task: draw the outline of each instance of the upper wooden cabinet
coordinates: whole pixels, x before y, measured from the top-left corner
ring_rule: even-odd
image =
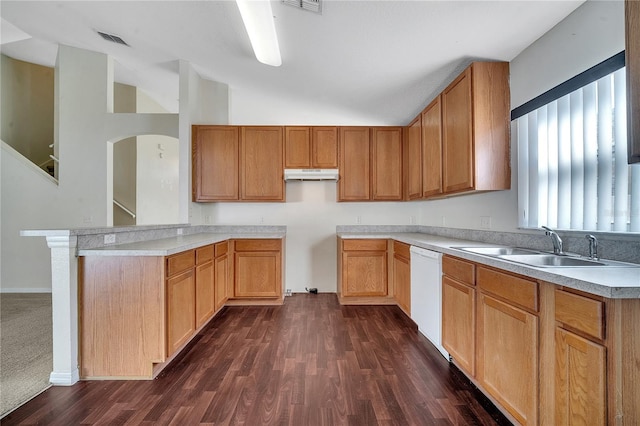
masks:
[[[278,126],[257,127],[214,126],[195,125],[192,129],[192,185],[193,201],[205,202],[220,201],[284,201],[285,196],[283,174],[283,128]]]
[[[633,0],[625,0],[626,39],[625,54],[627,78],[627,109],[628,131],[628,156],[629,164],[640,162],[640,2]]]
[[[234,201],[239,199],[239,139],[240,131],[238,127],[222,126],[192,126],[192,201]]]
[[[310,127],[290,126],[285,128],[285,168],[338,168],[338,136],[337,127]]]
[[[422,123],[421,116],[417,116],[406,128],[404,134],[403,160],[404,166],[404,200],[412,200],[422,198],[422,138],[421,134],[422,130]]]
[[[372,200],[403,200],[403,182],[402,131],[402,127],[377,127],[372,129]]]
[[[339,132],[340,160],[340,177],[338,191],[338,201],[399,200],[403,200],[402,147],[402,127],[340,127]]]
[[[445,194],[475,191],[510,189],[510,163],[509,146],[510,138],[509,111],[510,100],[509,81],[509,64],[505,62],[474,62],[443,91],[442,96],[443,190]]]
[[[341,127],[339,130],[339,143],[340,155],[339,162],[340,178],[338,182],[338,201],[366,201],[370,199],[370,157],[371,153],[370,138],[370,127]]]
[[[240,159],[241,185],[240,195],[242,200],[263,201],[284,201],[283,154],[283,127],[241,127]]]
[[[441,195],[443,190],[442,185],[442,119],[441,96],[439,95],[424,109],[421,115],[422,171],[422,197],[426,198]]]

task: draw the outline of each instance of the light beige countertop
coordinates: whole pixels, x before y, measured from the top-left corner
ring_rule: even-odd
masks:
[[[231,239],[280,239],[285,237],[285,232],[276,232],[272,233],[202,233],[186,235],[180,235],[172,237],[153,240],[111,245],[96,248],[86,249],[81,249],[77,252],[79,256],[167,256],[207,245]]]
[[[368,238],[374,238],[393,239],[404,243],[454,256],[540,280],[610,298],[640,298],[640,265],[634,264],[627,264],[619,262],[616,266],[572,267],[535,267],[494,257],[476,254],[456,249],[456,247],[490,247],[496,245],[474,241],[457,239],[419,233],[386,233],[382,232],[362,233],[338,232],[338,236],[345,239]]]

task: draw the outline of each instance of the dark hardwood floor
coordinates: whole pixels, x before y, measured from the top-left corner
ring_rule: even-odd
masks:
[[[27,424],[65,425],[84,424],[161,424],[194,425],[202,424],[291,425],[477,425],[510,424],[491,404],[484,400],[463,375],[446,361],[428,341],[417,332],[412,322],[396,306],[340,306],[335,294],[296,294],[277,307],[225,307],[166,370],[154,381],[83,381],[71,387],[53,387],[1,420],[2,425]]]

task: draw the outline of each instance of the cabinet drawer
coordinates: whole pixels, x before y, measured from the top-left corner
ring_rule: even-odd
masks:
[[[223,241],[225,242],[216,243],[215,246],[215,257],[217,258],[227,253],[228,251],[228,241]]]
[[[281,250],[281,239],[243,239],[241,240],[235,240],[235,251],[277,251]]]
[[[604,320],[604,302],[556,289],[555,294],[555,313],[557,321],[576,330],[583,332],[598,339],[604,339],[605,335]]]
[[[394,241],[393,245],[394,255],[399,255],[397,256],[407,259],[411,258],[410,257],[410,246],[407,244],[395,241]]]
[[[538,312],[538,287],[536,282],[508,274],[482,267],[479,267],[477,273],[477,285],[484,291],[499,296],[506,300],[531,311]]]
[[[195,250],[190,250],[166,258],[166,272],[167,276],[171,276],[189,269],[194,267],[195,263]]]
[[[200,265],[201,264],[205,263],[212,260],[213,259],[214,247],[213,245],[207,245],[209,246],[201,247],[196,249],[196,264]]]
[[[475,285],[475,266],[471,263],[449,256],[443,256],[443,265],[442,263],[443,274],[469,285]]]
[[[387,247],[387,240],[381,239],[347,239],[342,241],[344,251],[386,251]]]

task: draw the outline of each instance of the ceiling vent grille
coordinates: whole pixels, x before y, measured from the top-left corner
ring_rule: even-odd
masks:
[[[321,0],[282,0],[283,3],[292,6],[305,10],[320,14],[322,11]]]
[[[129,46],[122,38],[118,36],[105,33],[98,31],[96,32],[104,39],[111,42],[127,46]]]

